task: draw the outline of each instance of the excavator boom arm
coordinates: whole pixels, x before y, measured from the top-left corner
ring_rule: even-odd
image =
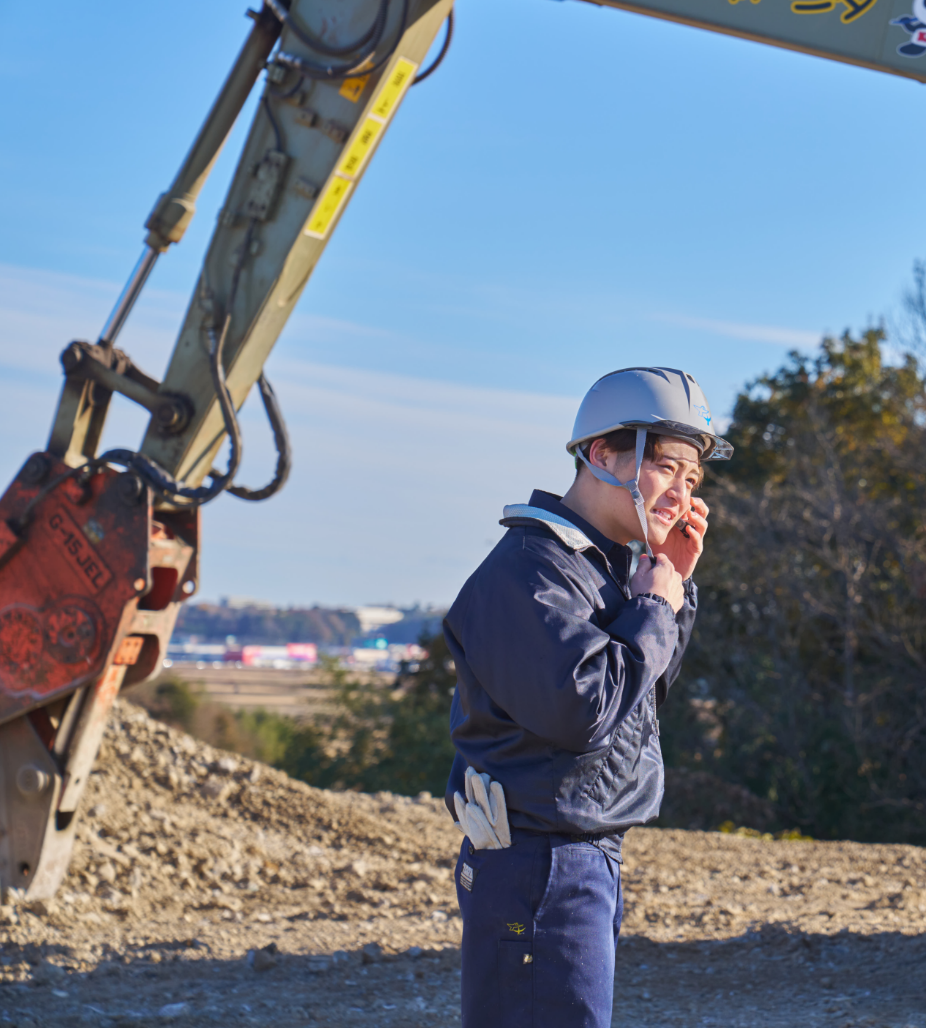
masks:
[[[262,499],[285,481],[288,457],[283,451],[272,488],[254,491],[232,485],[241,447],[235,414],[257,381],[281,451],[287,448],[285,427],[262,367],[353,193],[452,8],[452,0],[293,0],[267,0],[177,177],[149,215],[144,251],[97,342],[71,342],[61,356],[66,377],[46,452],[32,455],[0,502],[0,804],[0,890],[18,887],[37,900],[53,895],[68,865],[78,806],[112,702],[121,687],[144,680],[159,671],[180,605],[198,584],[199,505],[226,488],[247,499]],[[252,88],[266,66],[263,93],[163,381],[145,375],[115,343],[157,258],[180,240],[193,215],[197,196]],[[97,452],[112,392],[120,392],[152,413],[140,449]],[[232,437],[232,462],[224,477],[211,465],[226,433]]]

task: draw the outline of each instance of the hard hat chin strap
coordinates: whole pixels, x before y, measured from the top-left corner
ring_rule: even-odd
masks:
[[[638,515],[643,535],[643,540],[647,555],[653,561],[654,556],[648,541],[648,529],[644,504],[644,500],[638,485],[644,454],[647,437],[647,430],[639,427],[636,434],[636,451],[635,455],[636,465],[634,478],[625,482],[621,482],[607,471],[592,464],[583,454],[580,446],[576,446],[575,453],[598,480],[618,488],[625,488],[630,492]]]

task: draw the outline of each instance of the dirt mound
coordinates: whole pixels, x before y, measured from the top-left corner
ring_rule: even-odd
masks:
[[[256,907],[297,904],[301,917],[342,920],[369,917],[375,910],[379,917],[429,913],[454,902],[452,869],[459,838],[441,802],[426,795],[415,799],[400,796],[329,792],[309,787],[267,766],[214,749],[149,718],[144,712],[124,703],[118,708],[92,777],[69,878],[83,884],[92,911],[138,917],[169,910],[175,915],[214,910],[248,914]]]
[[[152,1025],[174,1020],[191,1025],[295,1025],[368,1023],[383,1026],[458,1025],[459,936],[452,870],[461,839],[439,800],[316,790],[262,765],[209,748],[120,702],[89,785],[71,870],[54,905],[29,908],[17,902],[0,909],[0,1023],[26,1028],[56,1025]],[[624,940],[619,952],[616,1007],[623,1022],[638,1024],[853,1025],[926,1026],[926,992],[920,985],[926,927],[926,853],[914,847],[771,841],[716,833],[650,829],[631,832],[626,843]]]
[[[669,768],[666,772],[665,795],[657,825],[663,827],[710,831],[727,822],[765,832],[777,827],[778,815],[774,805],[741,786],[726,782],[711,773]]]

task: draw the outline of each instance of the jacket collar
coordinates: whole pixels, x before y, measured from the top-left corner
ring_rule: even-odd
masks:
[[[542,523],[572,550],[582,550],[593,547],[601,553],[609,567],[617,571],[624,581],[628,580],[633,553],[629,548],[613,541],[561,502],[561,497],[545,491],[534,489],[527,505],[521,504],[506,506],[500,524],[507,526],[528,520]],[[544,517],[544,512],[552,517]]]

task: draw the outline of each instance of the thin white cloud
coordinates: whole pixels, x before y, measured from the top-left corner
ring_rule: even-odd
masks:
[[[57,356],[71,339],[96,339],[119,294],[120,284],[78,276],[0,264],[0,322],[3,334],[0,343],[0,366],[59,374]],[[155,378],[162,375],[188,303],[187,294],[148,288],[144,291],[118,343],[129,350],[134,360]],[[287,328],[288,335],[296,333],[305,338],[348,339],[364,338],[395,342],[403,337],[392,331],[375,326],[296,311]]]
[[[400,334],[388,329],[340,319],[322,316],[300,311],[296,308],[286,326],[290,336],[297,332],[314,333],[323,333],[327,335],[387,339],[403,338]]]
[[[759,325],[693,317],[685,315],[659,314],[651,316],[653,320],[695,330],[712,332],[726,337],[747,341],[767,343],[795,348],[815,347],[820,343],[823,333],[816,331],[765,325]]]
[[[96,339],[119,294],[120,284],[80,276],[0,265],[0,323],[3,329],[0,344],[0,366],[56,374],[61,373],[56,358],[72,339]],[[162,290],[146,290],[124,332],[133,357],[145,370],[159,376],[171,347],[187,301],[185,296]]]
[[[386,595],[400,602],[449,602],[501,532],[498,522],[503,504],[527,500],[533,487],[565,489],[572,474],[564,449],[579,397],[553,396],[308,362],[286,350],[275,352],[268,369],[284,408],[294,448],[294,470],[285,491],[268,503],[249,504],[225,497],[205,509],[202,588],[205,595],[246,594],[286,603],[362,603]],[[119,287],[76,277],[0,268],[0,366],[6,370],[0,406],[0,489],[30,453],[44,446],[61,385],[57,356],[69,338],[98,332]],[[186,299],[166,294],[145,299],[126,330],[133,357],[144,351],[150,372],[160,374]],[[270,476],[276,458],[260,404],[253,396],[243,410],[244,461],[239,480],[258,487]],[[141,436],[146,415],[117,397],[108,423],[104,445],[136,445]],[[374,330],[339,322],[326,326],[334,331],[363,333]]]
[[[567,489],[573,469],[564,449],[581,395],[555,395],[334,364],[302,359],[296,346],[285,345],[271,356],[267,371],[280,396],[293,441],[294,469],[286,489],[269,503],[247,504],[226,496],[206,508],[202,587],[205,595],[246,594],[288,603],[362,603],[385,595],[401,602],[449,602],[501,532],[498,521],[502,504],[527,500],[532,488]],[[0,366],[5,376],[0,407],[0,485],[9,480],[28,454],[44,445],[60,388],[59,352],[71,337],[94,338],[118,293],[119,285],[90,279],[0,266]],[[126,329],[126,347],[150,373],[161,375],[186,305],[186,295],[148,292]],[[259,401],[253,395],[242,413],[244,460],[240,480],[255,488],[270,476],[276,458]],[[813,333],[679,317],[672,322],[684,327],[792,347],[817,341]],[[135,446],[142,435],[146,414],[117,397],[103,444]],[[393,335],[373,326],[297,314],[299,337],[307,330],[349,337]]]
[[[273,377],[288,421],[294,450],[294,472],[284,494],[260,508],[224,498],[206,513],[211,547],[234,558],[230,565],[206,563],[213,593],[234,591],[232,584],[217,585],[232,567],[241,593],[288,598],[302,594],[328,602],[362,602],[364,597],[392,595],[407,603],[419,599],[448,602],[502,532],[497,522],[505,503],[526,501],[533,487],[563,490],[571,478],[571,464],[564,450],[578,398],[520,393],[291,360],[274,364]],[[252,401],[244,413],[245,461],[240,478],[257,486],[267,478],[275,460],[259,404]]]

